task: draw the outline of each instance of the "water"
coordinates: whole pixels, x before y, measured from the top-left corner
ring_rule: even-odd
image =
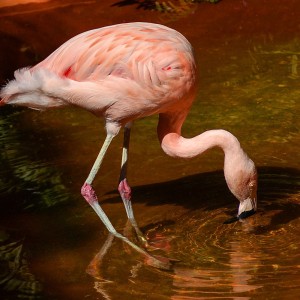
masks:
[[[87,175],[104,137],[103,122],[87,113],[77,109],[42,112],[6,107],[1,108],[0,129],[1,160],[0,179],[0,294],[3,299],[141,299],[296,299],[300,296],[300,229],[299,112],[299,59],[300,55],[299,28],[299,2],[291,0],[282,5],[282,1],[244,1],[224,0],[216,5],[206,4],[186,6],[172,14],[137,9],[135,5],[110,6],[118,1],[67,1],[0,8],[1,25],[0,78],[2,83],[11,77],[15,69],[38,62],[71,36],[88,29],[126,21],[147,21],[163,23],[182,32],[193,44],[199,67],[200,80],[198,96],[183,129],[183,135],[190,137],[209,129],[224,128],[234,133],[258,166],[259,178],[259,209],[256,215],[242,222],[224,225],[224,221],[236,214],[237,202],[227,189],[222,172],[223,154],[217,149],[188,161],[169,158],[161,151],[156,135],[157,116],[138,121],[134,126],[130,151],[129,181],[132,186],[135,215],[141,229],[155,249],[151,254],[174,259],[172,271],[164,271],[148,266],[140,255],[119,240],[112,239],[94,213],[81,197],[80,188]],[[122,138],[120,134],[113,143],[95,183],[103,207],[118,230],[134,240],[131,228],[126,222],[125,212],[116,190],[120,162]]]

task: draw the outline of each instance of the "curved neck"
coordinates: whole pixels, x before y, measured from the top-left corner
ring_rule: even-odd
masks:
[[[239,142],[236,137],[229,132],[221,129],[217,130],[210,130],[192,138],[188,139],[181,136],[181,128],[184,118],[184,114],[177,113],[179,114],[161,114],[160,117],[158,127],[158,136],[163,150],[169,155],[174,157],[191,158],[196,156],[214,147],[219,147],[223,150],[225,155],[224,164],[224,175],[229,189],[238,200],[246,204],[240,205],[239,215],[241,215],[243,211],[252,211],[248,208],[256,209],[256,196],[253,195],[256,193],[257,180],[256,169],[253,162],[242,149]]]
[[[221,129],[215,130],[210,130],[192,138],[185,138],[181,136],[181,126],[184,120],[184,116],[181,118],[175,115],[162,115],[161,113],[158,126],[158,135],[162,148],[166,154],[174,157],[191,158],[201,154],[207,150],[216,147],[220,147],[224,152],[225,156],[237,157],[244,156],[244,153],[237,138],[229,132]]]

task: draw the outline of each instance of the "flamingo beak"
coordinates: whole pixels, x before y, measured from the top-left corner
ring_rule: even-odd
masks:
[[[228,224],[233,223],[237,221],[243,220],[255,214],[256,210],[254,203],[255,201],[249,197],[247,199],[240,203],[238,211],[238,215],[231,218],[225,221],[224,224]]]
[[[254,185],[252,186],[250,186],[250,196],[245,200],[241,201],[239,207],[238,211],[238,215],[224,222],[224,224],[228,224],[245,219],[251,216],[256,213],[257,207],[257,203],[256,186]]]
[[[236,217],[239,218],[237,219],[241,220],[245,219],[251,216],[256,213],[255,209],[251,209],[251,210],[244,211]]]
[[[256,212],[257,208],[257,191],[256,184],[255,182],[251,182],[249,186],[250,194],[248,198],[240,203],[238,213],[238,219],[241,220],[246,218],[252,215]]]

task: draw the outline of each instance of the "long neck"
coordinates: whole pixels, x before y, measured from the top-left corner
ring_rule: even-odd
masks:
[[[220,130],[210,130],[192,138],[185,138],[181,136],[181,126],[184,120],[184,116],[174,114],[170,115],[162,114],[160,116],[158,127],[158,135],[162,148],[166,154],[174,157],[191,158],[197,156],[214,147],[219,147],[225,152],[225,162],[229,156],[243,159],[244,153],[240,146],[240,144],[236,137],[227,131],[219,129]]]
[[[249,170],[255,169],[254,163],[248,158],[247,154],[243,151],[237,138],[229,132],[221,129],[207,131],[197,136],[188,139],[181,136],[181,126],[186,116],[180,114],[160,114],[158,129],[158,135],[162,148],[166,154],[174,157],[191,158],[201,154],[207,150],[217,146],[222,149],[225,155],[224,164],[224,174],[228,187],[231,191],[239,200],[246,199],[244,193],[244,189],[239,186],[238,179],[241,183],[243,180],[243,174],[248,174]],[[243,191],[238,193],[237,191]]]
[[[207,150],[214,147],[220,147],[223,151],[225,155],[224,164],[224,175],[229,189],[240,202],[247,200],[246,205],[251,199],[251,206],[254,210],[257,206],[252,203],[256,201],[256,196],[253,196],[253,190],[256,194],[257,178],[255,166],[253,162],[242,149],[237,138],[227,131],[223,130],[210,130],[192,138],[188,139],[181,136],[181,127],[186,115],[179,113],[171,114],[160,114],[160,117],[158,127],[158,136],[163,150],[169,155],[174,157],[191,158],[201,154]],[[240,207],[239,214],[245,210]],[[251,189],[250,184],[254,188]]]

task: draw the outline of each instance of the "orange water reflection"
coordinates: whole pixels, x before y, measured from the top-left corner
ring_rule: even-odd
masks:
[[[0,111],[0,158],[1,162],[0,177],[0,296],[9,299],[24,295],[31,300],[39,297],[51,299],[217,299],[296,299],[300,293],[299,145],[299,50],[299,36],[300,2],[296,0],[283,1],[279,0],[222,0],[218,5],[198,4],[188,15],[172,16],[152,11],[136,10],[134,5],[120,7],[111,5],[117,1],[53,1],[0,8],[0,80],[2,84],[12,76],[15,69],[36,63],[48,55],[67,39],[82,31],[116,23],[134,21],[146,21],[163,23],[182,32],[193,44],[199,67],[200,80],[198,96],[183,130],[185,136],[193,136],[208,129],[226,128],[235,134],[259,167],[259,213],[244,223],[237,223],[225,226],[222,222],[236,213],[236,203],[227,190],[222,173],[223,154],[215,150],[191,161],[176,161],[163,154],[157,141],[155,117],[137,122],[133,128],[129,172],[136,218],[141,228],[157,248],[152,254],[179,260],[174,263],[172,272],[161,271],[145,265],[143,258],[115,239],[105,243],[107,236],[105,229],[95,215],[81,198],[79,190],[97,154],[100,143],[104,137],[102,122],[85,112],[75,109],[42,113],[3,107]],[[104,164],[95,186],[106,211],[120,232],[125,228],[126,219],[124,209],[115,189],[119,171],[121,139],[117,138]]]

